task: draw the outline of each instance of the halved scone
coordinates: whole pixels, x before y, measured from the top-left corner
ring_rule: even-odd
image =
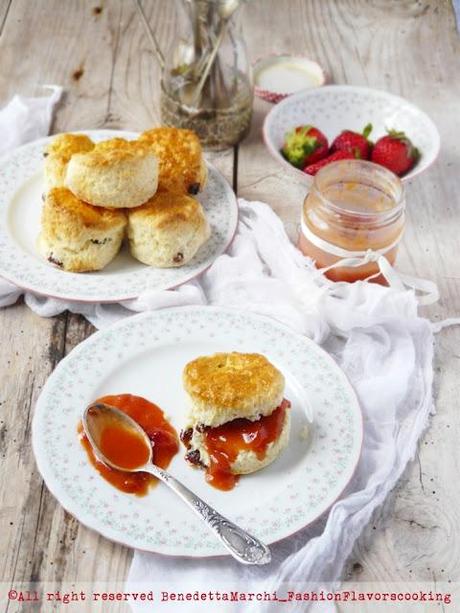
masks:
[[[199,357],[186,365],[183,374],[184,388],[191,400],[186,427],[181,431],[181,439],[187,448],[186,459],[189,463],[206,469],[206,480],[219,489],[231,489],[235,484],[238,475],[251,473],[263,468],[275,460],[288,443],[290,426],[290,403],[284,397],[285,382],[282,373],[262,355],[233,352]]]

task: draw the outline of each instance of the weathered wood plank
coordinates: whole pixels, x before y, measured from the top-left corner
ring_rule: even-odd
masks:
[[[13,0],[3,0],[0,4],[0,37],[2,33],[4,26],[5,25],[7,16]]]
[[[30,447],[30,416],[40,388],[54,366],[68,350],[91,332],[91,327],[81,318],[64,315],[55,320],[41,320],[22,306],[0,312],[4,322],[3,330],[19,334],[19,324],[24,329],[24,344],[36,348],[32,356],[32,373],[38,382],[36,389],[27,378],[21,386],[14,377],[9,384],[14,386],[8,399],[10,412],[4,417],[18,430],[26,432],[27,442],[18,437],[8,436],[9,453],[7,462],[1,465],[6,474],[15,470],[19,456],[24,463],[25,475],[14,490],[7,487],[7,479],[2,480],[2,496],[9,496],[6,507],[16,520],[5,535],[8,541],[0,545],[7,553],[1,574],[7,581],[53,581],[58,587],[62,581],[76,580],[83,581],[106,580],[125,576],[132,553],[99,537],[83,527],[60,507],[49,493],[37,474]],[[66,87],[66,97],[56,116],[55,131],[110,126],[110,95],[123,8],[120,2],[103,3],[100,12],[95,12],[92,4],[84,2],[61,3],[46,0],[38,3],[17,2],[11,7],[0,43],[2,66],[0,73],[0,92],[7,100],[15,91],[36,96],[42,83],[60,83]],[[17,405],[24,406],[24,419],[17,419]],[[43,362],[40,355],[42,351],[51,353],[48,362]],[[17,345],[17,339],[13,338],[5,347]],[[31,394],[28,405],[21,396]],[[17,67],[17,57],[26,58]],[[20,364],[13,369],[19,374],[22,369]]]
[[[31,447],[31,423],[34,405],[46,379],[63,354],[66,315],[51,320],[41,319],[22,304],[0,311],[1,349],[3,367],[0,371],[1,407],[0,430],[2,460],[0,464],[1,484],[0,490],[2,529],[0,534],[1,572],[5,580],[14,576],[21,578],[26,574],[33,576],[40,551],[34,556],[34,544],[45,536],[39,533],[36,529],[41,511],[40,507],[43,496],[43,485],[36,469]]]

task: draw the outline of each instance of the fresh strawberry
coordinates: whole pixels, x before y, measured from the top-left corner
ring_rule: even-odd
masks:
[[[372,143],[367,139],[372,130],[372,124],[367,124],[362,133],[361,134],[350,130],[341,131],[341,134],[336,137],[331,146],[330,152],[341,151],[347,151],[353,154],[357,158],[367,160],[370,158]]]
[[[324,134],[316,128],[310,125],[298,126],[286,134],[285,139],[285,143],[281,151],[283,155],[290,163],[299,168],[302,168],[309,164],[314,163],[325,157],[328,153],[328,141]]]
[[[400,132],[393,130],[388,130],[388,135],[381,138],[375,143],[371,156],[371,161],[387,168],[399,176],[403,175],[411,169],[419,159],[420,155],[419,151],[406,136],[404,132]]]
[[[302,132],[307,138],[310,141],[312,149],[304,161],[304,165],[315,163],[327,156],[329,149],[329,144],[325,135],[318,129],[312,126],[308,126],[306,130],[301,127],[296,128],[296,133]]]
[[[315,175],[320,169],[329,164],[336,161],[348,159],[356,159],[353,153],[346,151],[340,150],[333,153],[327,157],[314,164],[306,166],[303,170],[306,174]]]

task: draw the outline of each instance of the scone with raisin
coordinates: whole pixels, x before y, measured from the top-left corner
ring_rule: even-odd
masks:
[[[199,357],[186,365],[183,372],[183,383],[190,402],[187,424],[181,433],[181,439],[187,449],[185,457],[189,463],[205,469],[207,482],[220,489],[231,489],[235,484],[238,475],[251,473],[260,470],[275,460],[288,443],[290,423],[290,402],[284,398],[285,384],[284,375],[262,354],[231,352]]]
[[[162,268],[177,267],[187,264],[196,254],[200,248],[208,239],[210,235],[210,228],[203,209],[199,201],[190,196],[174,194],[167,192],[158,192],[155,196],[141,207],[128,211],[128,236],[131,254],[140,261],[151,266]]]
[[[147,144],[159,160],[159,190],[182,194],[188,194],[195,195],[204,189],[207,179],[207,168],[203,157],[202,148],[197,134],[190,130],[168,127],[159,127],[143,132],[139,138],[139,142]]]
[[[67,189],[62,187],[51,189],[46,196],[42,210],[41,225],[41,231],[38,240],[38,247],[40,254],[51,263],[67,271],[76,272],[97,271],[105,267],[117,254],[121,246],[127,222],[125,211],[104,209],[99,207],[95,207],[80,200]]]

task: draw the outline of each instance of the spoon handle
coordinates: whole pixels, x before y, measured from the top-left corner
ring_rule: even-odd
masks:
[[[140,0],[135,0],[136,2],[137,9],[146,32],[154,49],[157,59],[162,70],[164,70],[165,66],[165,59],[155,35],[148,21],[144,11]]]
[[[256,538],[248,533],[220,514],[180,482],[158,466],[152,464],[142,470],[150,473],[165,483],[185,502],[194,510],[221,541],[233,556],[241,563],[258,565],[267,564],[272,560],[269,548]]]

